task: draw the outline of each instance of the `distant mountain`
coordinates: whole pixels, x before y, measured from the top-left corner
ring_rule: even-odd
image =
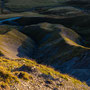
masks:
[[[72,5],[77,7],[85,9],[90,10],[90,0],[70,0],[66,2],[68,5]]]

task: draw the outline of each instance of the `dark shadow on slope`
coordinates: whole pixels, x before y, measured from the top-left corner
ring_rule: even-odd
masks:
[[[18,56],[21,57],[27,57],[35,59],[40,63],[43,63],[47,65],[50,65],[56,69],[58,69],[62,72],[64,73],[68,73],[69,75],[73,76],[78,79],[82,81],[87,81],[87,78],[89,81],[89,75],[90,77],[89,73],[88,75],[85,73],[83,72],[89,72],[89,70],[87,70],[88,68],[83,69],[85,70],[81,69],[75,69],[71,70],[73,69],[69,69],[68,68],[69,72],[68,71],[64,71],[64,68],[62,71],[62,67],[61,69],[59,64],[62,63],[65,58],[66,58],[68,57],[63,57],[63,59],[61,62],[61,58],[57,58],[55,57],[54,59],[54,55],[58,56],[57,55],[59,50],[63,53],[63,50],[65,53],[65,48],[67,47],[66,43],[64,46],[63,43],[64,42],[60,42],[55,46],[49,46],[47,50],[45,46],[44,51],[47,51],[45,52],[41,52],[44,54],[41,56],[39,56],[37,50],[38,52],[38,45],[42,43],[39,41],[43,41],[42,39],[43,35],[41,32],[42,37],[41,35],[40,37],[40,34],[38,30],[39,29],[41,29],[38,26],[34,27],[35,26],[31,26],[31,30],[33,28],[36,33],[37,34],[31,34],[33,33],[33,29],[30,35],[28,31],[28,34],[26,30],[25,34],[26,34],[32,38],[34,41],[35,39],[36,44],[35,48],[32,55],[31,53],[32,53],[30,49],[29,49],[30,47],[27,48],[27,45],[25,45],[26,50],[22,50],[24,49],[22,48],[25,43],[24,41],[23,43],[18,49],[18,53],[19,51]],[[60,23],[66,26],[71,28],[72,27],[73,29],[73,26],[78,26],[84,28],[86,28],[84,27],[90,28],[89,22],[90,24],[90,19],[89,15],[84,16],[83,14],[83,16],[79,16],[70,18],[58,19],[53,18],[39,17],[24,17],[20,19],[15,21],[16,22],[17,22],[22,26],[32,25],[35,24],[45,22],[56,24],[60,24]],[[68,47],[71,48],[71,52],[69,52],[70,58],[72,54],[72,47]],[[44,37],[44,41],[46,40],[51,37],[51,36],[49,37],[47,39],[45,38]],[[58,34],[57,32],[56,36],[59,36],[58,38],[61,36],[59,35]],[[4,22],[5,24],[9,24],[9,22]],[[77,54],[77,53],[79,50],[75,53],[73,54]],[[77,29],[77,33],[78,31],[80,29]],[[51,57],[52,57],[51,59],[47,59]],[[42,32],[45,33],[47,34],[47,32]],[[42,28],[42,30],[40,32],[44,30]],[[53,42],[53,38],[51,38],[52,40]],[[59,47],[56,46],[59,45]],[[71,73],[74,72],[74,74]],[[43,48],[41,48],[42,49],[43,51]],[[26,52],[29,51],[28,53]],[[83,77],[85,76],[86,78]],[[28,41],[27,39],[26,41]],[[63,44],[63,48],[62,46]],[[72,68],[71,66],[70,68]],[[66,68],[65,70],[67,70]],[[21,52],[23,53],[20,53]],[[53,61],[54,60],[56,61]],[[84,73],[81,73],[82,72]],[[78,76],[79,75],[81,76]]]
[[[19,68],[14,69],[13,71],[22,71],[31,73],[36,72],[38,71],[33,67],[24,65]]]
[[[33,52],[35,45],[35,44],[32,40],[31,41],[29,37],[28,39],[24,41],[20,47],[18,48],[18,52],[17,56],[19,57],[26,58],[32,58]]]
[[[22,57],[34,59],[36,59],[38,51],[39,44],[40,45],[43,41],[44,36],[46,40],[49,38],[49,34],[51,37],[51,33],[53,33],[53,31],[43,30],[45,29],[40,28],[40,26],[36,25],[32,25],[34,26],[29,26],[23,29],[21,30],[23,31],[19,31],[31,38],[34,42],[34,44],[32,44],[33,43],[29,40],[28,39],[24,41],[20,47],[18,48],[18,52],[17,56]],[[60,35],[57,35],[58,38]],[[48,37],[46,37],[47,35],[48,33]],[[29,44],[31,43],[32,45]]]
[[[63,73],[67,73],[67,74],[76,78],[79,80],[83,81],[87,81],[87,84],[90,85],[88,80],[90,79],[89,77],[90,75],[89,76],[90,72],[89,74],[89,68],[85,67],[83,66],[85,66],[83,61],[82,60],[86,61],[82,58],[84,58],[84,56],[82,56],[82,52],[79,51],[82,49],[78,48],[75,48],[73,52],[73,47],[67,44],[63,41],[59,41],[55,44],[54,42],[51,46],[47,47],[42,46],[41,49],[42,52],[41,53],[39,47],[41,44],[45,44],[44,45],[57,40],[57,39],[61,38],[60,34],[56,31],[51,31],[40,28],[40,26],[36,25],[31,25],[33,26],[29,26],[25,28],[21,32],[27,35],[36,42],[35,45],[34,49],[32,54],[27,52],[29,48],[26,47],[26,51],[25,56],[29,56],[27,57],[34,59],[39,63],[40,63],[54,67],[57,71],[58,70]],[[23,66],[18,69],[16,69],[21,71],[23,70],[27,72],[28,72],[28,67],[24,66]],[[66,50],[70,50],[66,56],[60,57],[56,57],[62,54],[63,52],[63,54],[68,51]],[[22,48],[25,42],[23,42],[21,46],[18,48],[18,52],[22,52]],[[80,58],[77,58],[78,54],[76,53],[80,53]],[[21,56],[24,56],[19,53],[18,54],[18,56],[23,57]],[[87,63],[88,61],[89,63],[89,56],[85,56],[87,57],[88,57]],[[29,72],[30,71],[32,72],[31,68],[29,68]],[[76,57],[73,59],[71,58]],[[49,33],[49,37],[48,35]],[[82,65],[81,63],[82,61]],[[73,67],[72,65],[73,63]],[[65,63],[67,64],[64,64]]]
[[[49,38],[49,36],[53,31],[46,30],[42,28],[38,25],[32,25],[30,26],[25,27],[19,32],[21,32],[28,36],[33,40],[35,41],[36,45],[40,45],[42,40],[42,37],[43,39],[46,35],[47,37],[47,33]]]
[[[38,54],[39,56],[37,49],[38,51],[38,47],[33,49],[37,50],[35,52],[34,50],[32,54],[27,52],[22,54],[19,52],[23,51],[20,49],[22,49],[21,47],[23,46],[20,46],[20,48],[18,48],[18,53],[19,51],[18,56],[23,57],[30,59],[34,60],[32,59],[34,59],[39,63],[47,65],[52,67],[56,70],[60,71],[62,73],[66,74],[66,73],[71,76],[74,77],[79,80],[83,82],[86,82],[89,86],[90,84],[90,80],[89,82],[90,78],[90,69],[87,67],[86,67],[90,62],[89,61],[90,58],[87,58],[89,59],[85,62],[85,60],[83,63],[82,59],[80,62],[79,60],[81,59],[75,58],[77,59],[72,59],[69,61],[65,61],[63,62],[63,59],[67,59],[65,57],[65,55],[62,60],[62,58],[60,58],[56,59],[58,58],[54,58],[53,60],[49,59],[52,58],[57,55],[58,55],[58,49],[53,47],[49,49],[52,49],[49,51],[49,53],[50,51],[52,55],[50,56],[48,52],[47,53],[41,53],[44,54],[43,56],[39,58]],[[15,71],[23,71],[33,73],[37,72],[37,70],[32,67],[30,67],[23,65],[25,66],[23,66],[19,68],[15,69]],[[87,63],[85,67],[85,64],[88,60],[89,63],[88,64]],[[63,47],[61,48],[66,48],[67,46]],[[29,49],[25,50],[28,51],[28,50]],[[52,53],[53,51],[55,52],[53,53]],[[71,51],[70,55],[72,53]],[[82,61],[82,65],[81,63]],[[46,77],[45,75],[44,77]],[[71,58],[71,55],[70,56]]]
[[[3,35],[8,32],[10,31],[10,27],[9,27],[6,25],[0,25],[0,34]]]
[[[13,72],[18,71],[23,71],[29,73],[35,74],[35,73],[39,76],[37,77],[41,77],[48,80],[49,79],[54,80],[54,81],[58,80],[56,77],[56,79],[51,76],[52,75],[47,75],[43,73],[40,73],[38,69],[37,70],[34,66],[30,66],[24,65],[19,68],[15,68],[17,69],[12,70]],[[19,77],[21,73],[17,76]]]
[[[13,24],[17,26],[17,24],[20,26],[26,26],[40,23],[45,22],[51,23],[54,24],[62,24],[66,26],[67,27],[71,28],[75,30],[75,32],[79,33],[83,38],[84,39],[89,42],[90,38],[89,39],[87,34],[86,36],[88,37],[85,37],[84,33],[78,32],[82,30],[83,31],[85,29],[89,29],[90,27],[89,22],[90,24],[90,15],[79,15],[81,16],[69,17],[64,18],[66,17],[62,18],[64,19],[60,18],[57,18],[57,19],[53,17],[54,18],[50,17],[20,17],[20,19],[13,20],[13,22],[16,22]],[[4,21],[3,24],[13,25],[10,23],[12,22],[6,21]],[[86,43],[86,46],[90,47],[90,43]],[[22,31],[21,29],[20,31]]]
[[[68,1],[64,4],[77,7],[84,9],[89,10],[90,13],[90,1],[88,0],[70,0]]]
[[[13,20],[11,19],[10,21],[6,20],[8,21],[3,21],[2,24],[5,24],[12,25],[11,20],[12,21],[15,22],[13,25],[17,25],[18,24],[22,26],[24,26],[36,24],[44,22],[46,22],[54,24],[58,24],[69,25],[69,26],[74,25],[78,25],[84,27],[82,26],[86,27],[84,26],[90,27],[89,25],[90,24],[85,22],[90,22],[90,16],[88,15],[79,15],[81,16],[69,17],[64,17],[63,19],[61,18],[56,18],[52,17],[54,18],[50,17],[20,17],[20,19]],[[17,24],[15,24],[15,23],[16,23]]]

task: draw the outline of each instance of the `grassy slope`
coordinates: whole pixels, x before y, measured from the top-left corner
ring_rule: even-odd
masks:
[[[25,54],[27,57],[27,52],[26,52],[28,48],[28,52],[28,53],[33,52],[34,44],[33,46],[33,41],[29,38],[23,34],[19,32],[18,31],[13,29],[8,29],[10,30],[12,30],[5,33],[6,34],[1,34],[0,37],[0,50],[6,57],[11,58],[18,58],[17,54],[18,56],[20,54],[23,58]],[[27,48],[25,48],[26,46]]]
[[[18,83],[19,80],[24,79],[25,79],[25,81],[29,79],[29,77],[26,77],[29,76],[29,73],[27,76],[27,73],[25,72],[19,71],[19,72],[17,71],[13,73],[17,76],[14,77],[12,73],[11,70],[15,69],[16,68],[12,66],[16,66],[17,69],[19,67],[18,62],[19,64],[22,63],[23,63],[21,66],[27,62],[29,62],[29,64],[33,61],[26,60],[26,59],[16,60],[13,62],[10,61],[5,59],[1,58],[1,64],[2,62],[0,69],[1,67],[1,74],[4,70],[5,71],[3,76],[6,76],[4,77],[8,76],[7,78],[2,79],[4,78],[3,77],[1,78],[2,82],[0,83],[2,88],[3,87],[9,88],[8,86],[8,82],[9,84],[13,82],[8,81],[10,80],[13,80],[11,79],[14,78],[15,80],[14,82]],[[62,38],[64,38],[63,42],[59,42],[61,43],[59,44],[52,44],[56,47],[58,46],[62,49],[58,52],[60,52],[59,55],[58,55],[55,57],[63,56],[61,53],[63,51],[65,52],[71,49],[74,51],[72,54],[68,53],[68,52],[64,54],[68,54],[67,53],[70,55],[64,55],[67,56],[63,58],[65,59],[66,57],[68,60],[73,57],[74,57],[74,54],[77,56],[82,54],[79,53],[83,52],[82,47],[83,46],[78,45],[82,48],[80,50],[76,47],[69,46],[65,43],[65,41],[70,43],[68,44],[73,44],[74,46],[78,46],[77,43],[73,42],[71,39],[64,37]],[[80,81],[78,82],[77,80],[69,78],[69,80],[68,82],[66,77],[68,77],[66,74],[65,78],[66,80],[62,83],[60,84],[63,84],[59,87],[62,89],[64,87],[60,87],[65,84],[64,89],[67,89],[69,83],[69,87],[72,87],[70,88],[68,89],[70,90],[73,86],[74,88],[77,87],[78,89],[79,90],[81,89]],[[27,5],[27,7],[25,6],[23,5],[17,5],[17,7],[16,9],[16,5],[13,5],[13,7],[15,10],[18,8],[20,9],[22,6],[24,10],[25,7],[28,8],[32,7]],[[42,45],[42,46],[49,42],[49,41],[53,41],[51,40],[58,38],[57,35],[56,33],[56,35],[52,35],[51,39],[52,38],[53,39],[46,40],[48,41],[43,44]],[[6,19],[6,16],[9,17],[18,16],[22,16],[19,14],[12,14],[10,15],[9,13],[9,15],[5,15],[5,17]],[[46,68],[45,66],[43,71],[41,70],[39,71],[45,73],[43,74],[47,74],[50,73],[51,75],[51,70],[50,72],[46,72]],[[17,85],[17,89],[18,87],[22,89],[23,88],[24,88],[24,85],[22,84],[26,84],[22,81],[23,83],[20,84],[22,85]],[[25,15],[28,16],[33,14],[27,12],[28,13],[21,14],[23,15]],[[33,84],[29,83],[31,84],[30,85],[28,84],[29,86],[32,85],[31,87],[32,89],[34,84],[35,87],[35,83]],[[22,79],[19,79],[17,78],[20,74],[20,72],[22,77],[19,77]],[[60,47],[60,45],[62,46],[65,45],[66,49]],[[11,4],[7,4],[10,6],[8,7],[12,7],[12,5],[10,5],[14,2],[11,2]],[[34,3],[35,6],[38,6],[38,3]],[[3,71],[3,66],[6,67]],[[84,87],[82,87],[82,90],[86,88]],[[83,30],[83,34],[84,34],[85,30]],[[39,3],[39,4],[44,5],[44,4]],[[10,71],[11,73],[6,73]],[[10,77],[12,78],[9,78],[9,80],[8,79],[8,77]],[[88,33],[88,37],[89,39],[89,35]],[[38,39],[42,39],[40,38],[42,37],[38,38]],[[43,50],[47,52],[45,48],[45,50]],[[38,67],[39,69],[42,67]],[[31,74],[30,75],[30,77],[32,77]],[[86,89],[87,90],[88,90],[87,86]],[[48,5],[48,4],[49,3],[45,4]],[[53,3],[50,4],[53,5]],[[34,14],[35,16],[37,15],[35,14]],[[87,30],[88,32],[90,31],[88,30]],[[18,61],[20,60],[20,63]],[[35,80],[37,78],[36,76]],[[53,86],[55,85],[51,86],[54,88]],[[57,87],[57,86],[58,85],[54,86]],[[80,31],[81,32],[82,34],[82,31]],[[38,85],[37,83],[36,86]],[[24,89],[25,90],[26,90],[26,88]],[[60,44],[62,43],[64,44]],[[52,58],[54,58],[53,56]],[[8,66],[7,64],[8,62]],[[33,66],[32,64],[31,66]],[[8,67],[8,71],[7,69]],[[39,81],[38,79],[37,81]],[[42,82],[41,80],[40,82]],[[72,82],[73,80],[73,84]],[[12,86],[11,88],[13,88]],[[43,88],[45,88],[44,86]],[[9,90],[8,88],[7,90]],[[37,34],[36,35],[37,37]],[[68,58],[69,57],[71,58]],[[35,75],[34,76],[35,78]],[[31,80],[32,82],[32,79]]]
[[[1,57],[0,60],[0,86],[1,88],[5,88],[5,90],[9,90],[10,87],[11,89],[12,90],[15,88],[22,90],[25,89],[25,90],[29,90],[30,89],[26,87],[31,87],[29,88],[33,90],[35,89],[39,90],[44,88],[48,90],[51,90],[55,88],[60,89],[69,90],[67,89],[71,90],[73,89],[82,90],[89,90],[88,86],[84,83],[83,83],[80,81],[65,74],[62,74],[57,71],[56,71],[52,68],[48,67],[44,65],[38,64],[34,61],[22,58],[21,59],[9,60]],[[27,82],[27,86],[25,86],[25,82]],[[48,86],[48,87],[46,86],[47,84]]]
[[[2,58],[1,59],[1,68],[0,66],[1,70],[1,87],[8,88],[9,88],[8,84],[12,84],[11,80],[14,78],[13,84],[14,83],[22,82],[20,86],[20,84],[14,84],[18,87],[16,88],[25,88],[25,90],[29,90],[22,84],[25,84],[25,82],[21,80],[29,81],[28,80],[30,79],[31,80],[30,82],[32,83],[28,83],[28,86],[32,86],[29,88],[34,88],[33,85],[36,86],[34,85],[38,86],[37,85],[39,80],[39,83],[42,82],[43,82],[43,86],[42,84],[41,89],[44,88],[48,90],[47,87],[44,87],[44,84],[47,79],[42,79],[42,81],[41,80],[41,78],[39,78],[40,80],[36,79],[39,77],[36,77],[35,76],[34,74],[32,75],[27,73],[28,72],[32,71],[31,70],[29,66],[34,66],[35,64],[35,68],[36,68],[40,70],[40,72],[45,74],[47,75],[51,74],[50,75],[55,78],[56,78],[59,74],[61,78],[62,77],[60,81],[64,80],[63,81],[63,83],[59,83],[60,85],[61,86],[57,86],[58,83],[50,80],[50,82],[56,83],[54,84],[56,85],[52,85],[51,83],[50,87],[55,88],[52,86],[56,86],[54,87],[57,88],[63,89],[63,88],[67,90],[67,88],[71,89],[72,88],[78,88],[78,90],[87,88],[87,86],[85,86],[81,87],[82,83],[80,81],[76,81],[78,80],[72,78],[67,75],[63,76],[65,75],[60,74],[55,71],[55,73],[52,69],[48,69],[46,66],[40,65],[40,67],[38,67],[38,66],[35,62],[25,59],[10,60],[9,60]],[[73,36],[72,40],[70,41],[71,43],[75,43],[77,40],[79,36],[79,35],[74,32],[70,29],[66,28],[61,25],[56,26],[48,23],[41,23],[43,24],[38,24],[40,25],[40,29],[38,29],[36,24],[36,29],[34,24],[33,26],[32,24],[31,28],[29,28],[25,29],[25,31],[29,30],[29,34],[31,31],[31,38],[36,38],[38,42],[39,41],[42,41],[42,38],[49,33],[53,34],[52,35],[51,37],[47,39],[44,43],[41,44],[39,48],[44,47],[44,45],[51,43],[53,44],[51,45],[52,49],[49,52],[50,54],[54,52],[51,51],[55,48],[53,47],[59,47],[59,49],[58,53],[56,53],[51,57],[50,58],[50,63],[54,62],[55,58],[56,58],[60,57],[63,62],[65,62],[66,59],[65,58],[67,58],[67,60],[71,60],[69,59],[71,58],[78,55],[79,57],[84,50],[82,49],[70,46],[70,44],[69,42],[69,46],[65,41],[62,35],[67,35],[64,37],[71,38],[69,37]],[[7,57],[11,57],[12,58],[16,56],[15,53],[17,49],[17,47],[21,46],[23,41],[27,39],[27,36],[21,33],[16,30],[9,29],[11,28],[7,26],[9,28],[4,32],[2,32],[0,39],[0,46],[1,50]],[[33,80],[32,79],[33,75],[36,78],[34,78],[34,80],[37,80],[37,84],[34,83],[32,84]],[[48,49],[51,48],[49,47],[43,51],[43,53],[45,56],[44,52],[48,53]],[[58,38],[61,38],[61,41],[59,43],[55,42]],[[6,28],[4,27],[2,25],[1,30]],[[69,53],[69,49],[70,50],[72,51],[72,54]],[[54,73],[57,75],[54,77],[53,73]],[[58,34],[58,29],[62,30],[61,31],[60,30]],[[4,51],[8,48],[9,48],[6,52]],[[62,60],[61,56],[63,57],[64,54],[64,57]],[[16,86],[11,86],[11,88],[15,87]],[[71,32],[67,32],[68,29]],[[13,75],[11,71],[13,71],[14,74]],[[29,71],[27,71],[28,67],[29,69]],[[74,33],[74,36],[71,34]],[[67,78],[69,79],[67,82]],[[33,33],[34,28],[35,30]],[[35,36],[37,36],[38,37],[33,37]],[[39,89],[36,87],[37,90]],[[37,27],[38,30],[36,30]],[[31,39],[30,43],[32,41]],[[38,33],[39,35],[36,34]],[[61,47],[64,46],[66,47]],[[37,71],[36,69],[34,70]],[[9,70],[10,72],[7,71]],[[24,71],[25,69],[25,72],[22,71]],[[17,42],[17,46],[16,44]],[[75,44],[74,46],[76,46]],[[78,50],[78,54],[77,52]],[[63,55],[62,53],[63,51]],[[75,52],[75,56],[74,54]],[[21,79],[19,79],[20,77]],[[72,87],[70,88],[68,87]],[[52,27],[52,30],[51,28]],[[57,31],[54,31],[55,30]],[[7,31],[9,32],[6,32]],[[54,40],[54,43],[53,41]],[[73,39],[73,42],[72,41]],[[71,49],[72,47],[72,50]],[[26,66],[23,66],[24,65]],[[21,71],[18,71],[19,70]],[[6,72],[3,72],[4,71]],[[62,79],[63,78],[65,79]],[[63,86],[64,85],[66,86]]]

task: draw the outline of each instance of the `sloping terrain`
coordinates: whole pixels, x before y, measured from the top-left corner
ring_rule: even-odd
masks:
[[[24,59],[24,58],[12,60],[3,58],[0,58],[0,89],[3,90],[17,90],[15,89],[22,90],[50,90],[69,90],[67,89],[72,90],[72,89],[81,90],[89,90],[89,88],[85,83],[85,82],[83,83],[80,81],[67,75],[68,74],[62,74],[59,72],[54,70],[53,68],[45,66],[45,65],[38,64],[34,61],[28,59]]]
[[[37,46],[36,47],[34,51],[35,53],[34,59],[35,59],[40,63],[42,63],[53,66],[55,68],[63,72],[64,74],[65,72],[67,73],[74,76],[75,77],[81,80],[81,81],[85,81],[90,85],[89,79],[90,73],[89,68],[90,70],[90,65],[89,67],[90,61],[90,48],[86,47],[85,42],[81,36],[75,32],[76,31],[68,28],[59,24],[42,23],[41,24],[33,25],[25,27],[21,32],[27,35],[33,39],[36,43]],[[88,33],[90,33],[89,31]]]
[[[0,73],[1,77],[0,80],[3,82],[0,82],[1,88],[5,88],[8,90],[11,88],[11,90],[19,89],[22,90],[43,90],[41,89],[50,90],[70,90],[74,89],[79,90],[90,90],[89,85],[90,87],[90,29],[90,24],[89,26],[90,20],[90,16],[89,12],[86,12],[87,10],[88,9],[83,7],[84,5],[82,1],[79,1],[79,4],[74,3],[70,4],[71,0],[66,3],[59,6],[60,3],[56,3],[60,0],[50,1],[52,0],[46,1],[41,1],[36,2],[36,0],[31,1],[31,3],[30,4],[26,2],[23,0],[22,2],[18,2],[14,1],[14,5],[13,2],[7,3],[8,9],[9,9],[14,12],[14,11],[19,12],[23,11],[32,10],[32,12],[12,13],[13,14],[1,15],[0,18],[0,26],[0,55],[3,55],[5,58],[1,58],[0,65]],[[69,75],[78,79],[78,80],[75,79],[68,76]],[[34,7],[35,5],[36,7],[37,8],[32,8],[29,10],[30,7]],[[85,3],[85,7],[89,4],[90,3]],[[46,66],[50,66],[54,68],[54,69],[48,67]],[[32,60],[25,59],[23,58],[28,58]],[[29,7],[28,6],[31,4],[33,5]],[[51,2],[52,3],[50,4],[47,2]],[[23,4],[24,2],[27,7]],[[10,58],[11,59],[4,59],[6,58]],[[85,82],[88,84],[83,83],[81,82]],[[46,6],[49,4],[51,6]],[[14,59],[16,58],[21,58],[19,59]],[[64,74],[66,75],[62,74],[61,73],[66,73]],[[54,70],[58,70],[58,72],[56,71]],[[41,64],[36,64],[39,63]],[[44,64],[46,65],[41,65]],[[67,73],[68,75],[65,74]]]
[[[8,9],[6,10],[10,10],[14,12],[20,12],[24,11],[31,10],[35,7],[46,6],[52,5],[51,6],[55,5],[59,5],[65,1],[67,0],[47,0],[49,1],[43,0],[44,1],[40,0],[36,1],[38,0],[24,0],[20,1],[22,0],[18,0],[12,1],[13,0],[8,0],[7,2],[6,0],[5,7],[6,8]],[[1,4],[0,3],[0,5],[1,5]]]
[[[27,35],[30,37],[37,43],[38,46],[37,47],[39,47],[40,50],[38,50],[39,52],[38,53],[39,55],[36,56],[37,57],[37,56],[42,56],[44,58],[44,56],[43,55],[46,55],[46,58],[48,58],[48,60],[47,61],[50,61],[50,59],[52,59],[53,58],[52,62],[56,58],[52,57],[53,56],[53,54],[56,55],[57,58],[58,54],[61,56],[63,56],[61,55],[61,52],[63,55],[64,53],[62,53],[62,52],[64,52],[68,54],[68,52],[70,52],[70,51],[72,52],[71,50],[71,48],[75,48],[73,46],[75,46],[77,48],[77,47],[82,47],[83,48],[84,46],[82,46],[84,42],[83,41],[82,38],[76,33],[74,31],[68,28],[64,27],[64,26],[58,24],[41,23],[42,24],[34,25],[24,28],[24,30],[20,31]],[[44,53],[45,52],[49,54],[48,52],[51,50],[53,50],[53,49],[57,49],[55,50],[56,51],[55,53],[51,51],[50,53],[51,55],[48,55],[48,57],[47,57],[47,54]],[[63,46],[64,45],[68,47],[65,47],[65,50]],[[51,53],[53,53],[52,55]],[[57,55],[56,53],[58,53]],[[46,61],[45,59],[44,61]],[[37,34],[37,33],[39,33]],[[54,48],[52,49],[52,48]],[[42,55],[42,54],[44,54]],[[55,47],[56,47],[56,48]],[[69,50],[70,49],[70,50]],[[60,50],[60,51],[59,50]],[[41,53],[40,52],[41,52]],[[40,53],[40,54],[39,53]],[[50,56],[51,56],[51,57]],[[49,57],[49,58],[48,57]],[[51,57],[52,57],[52,58]]]
[[[83,15],[86,13],[82,11],[84,10],[80,10],[79,8],[66,5],[67,6],[55,6],[51,7],[53,6],[49,7],[39,7],[32,11],[37,12],[41,14],[48,15],[55,17],[53,16],[62,17],[72,17],[76,16],[74,17],[78,16]]]
[[[34,58],[40,63],[44,62],[43,63],[48,65],[52,65],[53,67],[57,69],[61,67],[63,67],[59,65],[62,64],[74,57],[77,56],[80,58],[82,53],[85,51],[83,48],[73,47],[73,43],[67,43],[67,40],[65,41],[64,37],[71,39],[71,41],[75,42],[76,43],[74,46],[77,44],[79,45],[83,44],[79,41],[81,41],[81,37],[76,33],[72,30],[63,26],[63,25],[54,24],[46,23],[42,23],[38,24],[25,27],[21,32],[14,30],[9,26],[8,30],[6,26],[4,26],[1,26],[1,30],[4,30],[1,34],[0,41],[1,41],[0,45],[0,49],[7,58],[12,58],[24,57],[28,57],[32,58],[32,51],[34,55],[33,59]],[[15,88],[19,89],[23,89],[27,90],[31,89],[32,90],[36,89],[39,90],[43,88],[49,90],[56,89],[60,90],[61,89],[69,90],[67,89],[75,89],[80,90],[80,89],[84,90],[85,89],[89,90],[89,88],[84,84],[77,80],[72,78],[67,75],[60,74],[52,69],[42,65],[40,65],[33,61],[25,59],[7,60],[9,59],[1,58],[1,63],[0,65],[2,78],[1,79],[2,82],[0,83],[1,87],[1,88],[5,88],[7,90],[12,89],[10,90],[14,90]],[[9,82],[14,79],[14,82]],[[48,57],[46,53],[48,53],[49,56]],[[34,42],[36,43],[34,47]],[[54,76],[54,72],[55,74],[56,76]],[[58,76],[59,74],[60,76],[59,78]],[[7,52],[4,51],[7,50]],[[48,71],[48,72],[46,71],[47,69]],[[8,75],[8,77],[5,76]],[[5,27],[6,27],[6,31],[5,28]],[[65,47],[62,46],[64,45]],[[20,47],[20,51],[19,49]],[[72,52],[72,56],[71,54]],[[82,86],[83,84],[83,88]]]
[[[16,58],[23,57],[27,57],[31,55],[32,55],[34,46],[34,41],[32,40],[28,37],[21,33],[16,30],[15,31],[12,27],[12,30],[9,31],[4,34],[1,34],[0,37],[0,51],[6,56],[4,57],[11,58]],[[23,45],[21,48],[22,43]],[[1,30],[3,30],[2,28]]]
[[[90,13],[90,1],[88,0],[69,0],[65,3],[72,6],[78,7]]]

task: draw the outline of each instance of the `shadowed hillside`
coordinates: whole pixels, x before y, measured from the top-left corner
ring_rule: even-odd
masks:
[[[36,43],[37,46],[34,51],[35,51],[34,58],[38,61],[36,62],[47,64],[52,66],[57,69],[58,69],[64,73],[66,72],[71,75],[72,75],[77,78],[83,81],[88,81],[88,79],[90,74],[89,70],[88,73],[87,70],[90,69],[89,62],[90,56],[89,57],[90,51],[89,53],[89,48],[84,46],[85,45],[82,37],[81,37],[75,32],[73,31],[75,30],[70,29],[58,24],[41,23],[41,24],[34,25],[25,27],[21,32],[27,35],[33,39]],[[83,72],[86,78],[82,78],[83,76]],[[66,62],[67,64],[63,64]],[[84,72],[83,71],[83,69],[85,69]],[[66,67],[64,68],[63,68],[64,66]],[[88,63],[84,63],[87,62],[88,62]],[[66,66],[64,65],[68,65]],[[77,74],[78,72],[78,76]],[[82,72],[82,76],[81,74]],[[80,69],[82,70],[79,70]],[[71,72],[68,72],[69,71]],[[86,73],[87,71],[87,74]],[[89,85],[89,82],[88,83]]]
[[[5,5],[6,10],[9,10],[13,12],[20,12],[25,11],[32,10],[36,7],[44,6],[48,6],[61,5],[64,1],[68,1],[66,0],[47,0],[49,1],[43,0],[44,1],[40,0],[36,1],[38,0],[21,0],[23,1],[19,0],[11,1],[13,0],[7,0],[7,4],[6,2]],[[0,5],[1,5],[1,4],[0,3]]]
[[[65,3],[72,6],[78,7],[85,10],[85,11],[89,11],[90,13],[90,1],[88,0],[69,0]]]
[[[29,55],[29,58],[31,54],[32,56],[34,45],[34,41],[29,38],[23,34],[17,31],[18,30],[13,30],[12,28],[12,30],[5,33],[6,34],[1,34],[0,37],[0,51],[6,56],[4,57],[11,58],[15,58],[24,57],[28,57]],[[23,42],[23,45],[24,46],[20,47],[22,44]],[[18,50],[19,47],[19,52]]]
[[[90,90],[90,37],[90,24],[89,26],[90,21],[89,4],[89,0],[79,0],[81,1],[75,0],[52,0],[44,1],[38,0],[38,2],[35,0],[22,0],[22,2],[19,0],[14,0],[16,1],[9,0],[9,2],[5,4],[5,10],[7,10],[11,12],[8,14],[4,14],[0,15],[0,69],[0,90],[17,90],[15,89],[24,90],[44,90],[42,89],[49,90]]]

